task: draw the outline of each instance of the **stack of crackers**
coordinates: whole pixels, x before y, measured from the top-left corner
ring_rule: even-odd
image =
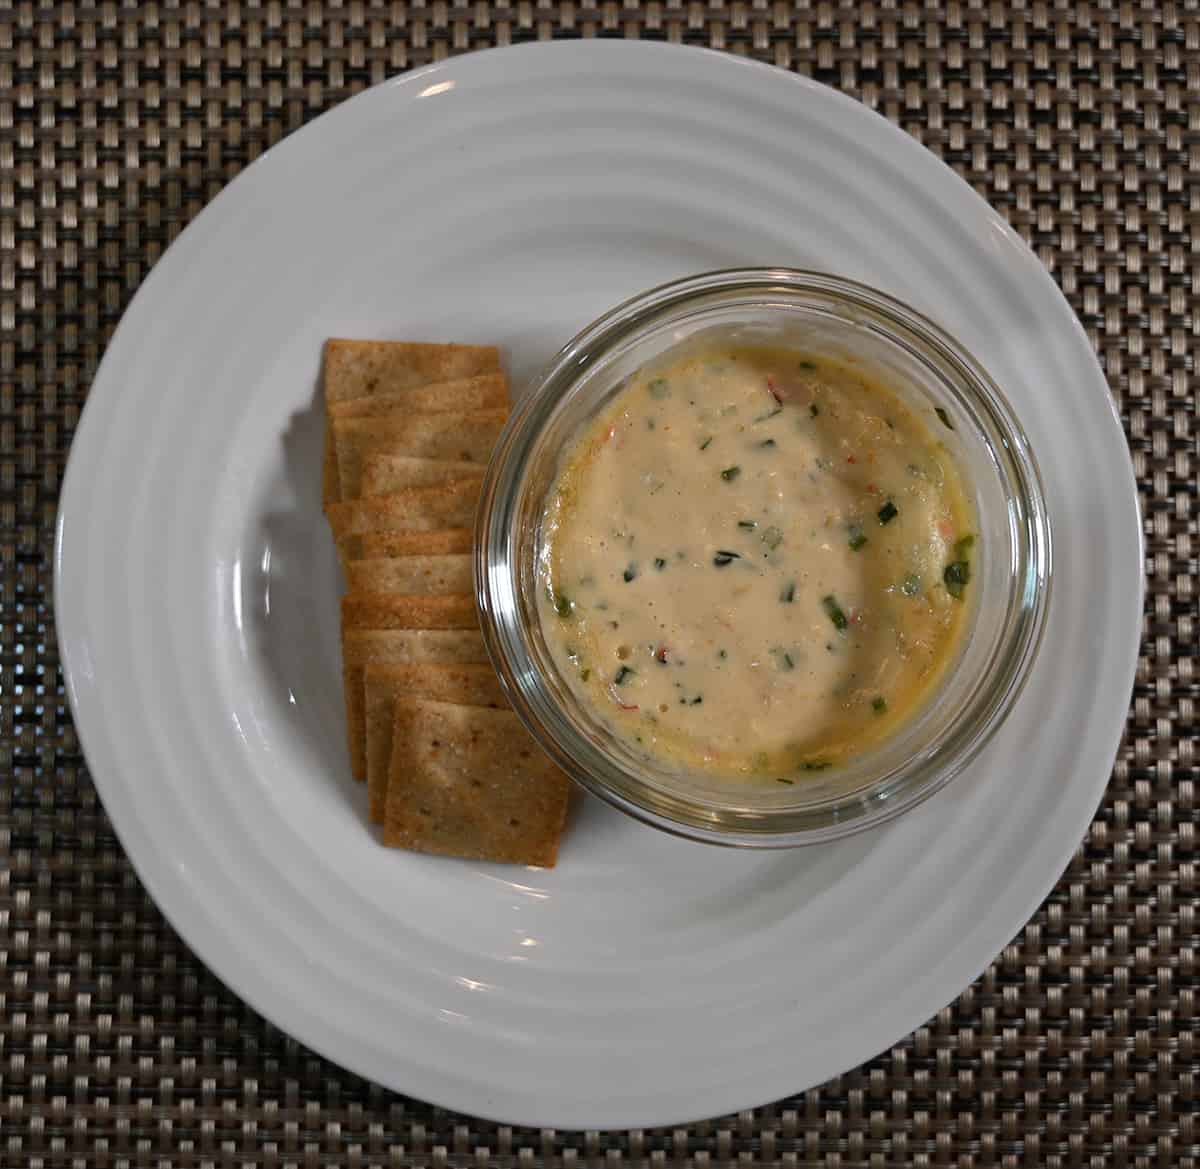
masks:
[[[536,746],[505,702],[478,629],[472,579],[473,520],[485,467],[508,412],[508,386],[496,348],[331,339],[325,345],[323,373],[327,420],[322,496],[349,590],[342,602],[343,670],[351,770],[367,782],[371,820],[383,824],[383,840],[389,845],[468,858],[553,866],[567,807],[568,783]]]

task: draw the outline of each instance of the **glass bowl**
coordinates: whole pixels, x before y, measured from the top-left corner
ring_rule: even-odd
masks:
[[[710,273],[658,287],[621,304],[576,335],[517,405],[496,447],[485,478],[476,527],[475,580],[482,629],[491,659],[514,709],[544,750],[579,784],[622,810],[661,829],[707,842],[736,846],[781,847],[827,841],[891,820],[945,786],[985,745],[1017,698],[1039,644],[1050,586],[1051,540],[1040,480],[1027,440],[1000,390],[965,349],[925,317],[883,293],[837,276],[787,269],[745,269]],[[702,330],[714,330],[727,340],[778,345],[854,360],[879,375],[914,408],[933,409],[974,501],[979,536],[972,566],[971,609],[955,656],[916,713],[885,740],[841,765],[784,787],[703,774],[641,757],[584,702],[560,673],[544,636],[538,612],[538,568],[546,503],[560,467],[560,458],[581,428],[639,367]]]

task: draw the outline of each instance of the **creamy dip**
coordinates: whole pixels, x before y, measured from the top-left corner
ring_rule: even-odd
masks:
[[[919,414],[883,383],[850,363],[784,349],[708,344],[683,348],[634,375],[568,447],[548,502],[539,570],[542,625],[560,668],[584,702],[658,763],[790,783],[842,761],[891,733],[920,706],[956,649],[968,607],[975,527],[958,470],[937,434],[951,423],[942,413]]]

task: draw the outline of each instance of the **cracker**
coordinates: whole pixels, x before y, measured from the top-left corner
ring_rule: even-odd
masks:
[[[339,339],[331,338],[325,343],[322,368],[322,378],[327,417],[323,466],[323,501],[332,502],[342,498],[332,431],[328,418],[330,407],[338,403],[384,394],[392,394],[423,385],[501,372],[499,350],[491,347]]]
[[[366,770],[363,672],[366,662],[355,661],[351,648],[353,632],[358,630],[385,631],[462,632],[475,634],[482,653],[482,640],[479,634],[473,597],[466,596],[398,596],[387,594],[359,594],[342,597],[343,681],[347,723],[347,734],[352,774],[359,779],[365,778]],[[486,653],[478,660],[487,661]]]
[[[337,418],[386,416],[402,410],[412,413],[455,411],[492,407],[506,407],[508,403],[508,382],[504,375],[498,373],[387,390],[379,390],[371,394],[339,401],[330,401],[327,406],[328,416]]]
[[[375,418],[335,418],[331,419],[338,470],[341,498],[348,501],[359,496],[364,457],[379,451],[434,459],[455,460],[486,464],[507,416],[506,409],[491,408],[448,413],[391,415]]]
[[[374,452],[363,457],[360,482],[360,496],[364,498],[388,494],[414,487],[440,486],[453,481],[474,481],[477,486],[481,485],[487,468],[483,464],[454,460],[428,459],[382,452]]]
[[[473,530],[468,527],[433,531],[414,531],[410,530],[365,532],[359,538],[363,557],[368,558],[422,555],[449,555],[473,552]]]
[[[396,700],[392,752],[385,805],[384,842],[389,845],[477,860],[553,867],[566,814],[569,786],[565,777],[535,745],[514,712],[418,699]]]
[[[323,468],[323,500],[328,503],[342,498],[340,479],[328,415],[334,404],[385,394],[394,394],[431,383],[439,383],[501,372],[499,350],[493,347],[357,340],[331,338],[325,342],[322,367],[322,381],[327,414]]]
[[[327,421],[326,425],[322,464],[322,500],[325,504],[335,501],[340,498],[340,494],[336,455],[333,443],[331,431]]]
[[[486,467],[479,463],[460,460],[451,460],[392,454],[385,450],[365,455],[362,465],[363,479],[370,473],[379,477],[385,467],[387,476],[395,485],[388,489],[393,491],[411,487],[439,485],[453,479],[470,478],[479,478],[485,473]],[[386,492],[372,491],[362,491],[362,495],[381,494]]]
[[[474,598],[470,596],[397,595],[384,593],[345,594],[342,599],[342,632],[352,629],[474,629],[478,627]]]
[[[334,538],[344,559],[359,559],[362,555],[353,538],[372,531],[435,531],[450,528],[468,528],[473,524],[479,495],[479,484],[471,480],[455,480],[444,484],[410,488],[386,495],[327,504],[326,512]]]
[[[506,708],[507,704],[499,681],[489,664],[410,664],[395,666],[374,665],[367,667],[364,674],[366,765],[371,821],[381,823],[383,819],[392,743],[393,709],[396,698],[429,699],[467,705]]]
[[[399,665],[425,663],[448,664],[485,663],[489,661],[482,635],[477,629],[368,629],[350,628],[343,632],[343,667],[363,669],[373,665]]]
[[[420,663],[448,664],[487,663],[488,657],[482,636],[477,629],[352,629],[343,629],[342,644],[344,696],[347,722],[347,738],[353,776],[358,779],[366,778],[363,669],[372,665],[402,665]]]
[[[473,556],[463,553],[453,555],[411,556],[370,558],[348,561],[344,566],[348,587],[351,592],[378,592],[398,594],[464,595],[473,592]]]
[[[326,401],[331,403],[370,395],[379,392],[390,392],[433,382],[441,382],[500,372],[500,354],[496,347],[331,338],[325,342],[323,360],[323,378]]]

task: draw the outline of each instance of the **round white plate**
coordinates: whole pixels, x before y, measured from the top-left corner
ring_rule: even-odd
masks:
[[[234,990],[283,1029],[351,1070],[413,1095],[476,1115],[542,1126],[596,1128],[674,1123],[756,1105],[818,1083],[883,1051],[960,993],[1035,912],[1081,839],[1109,776],[1133,679],[1141,603],[1141,531],[1129,458],[1102,375],[1076,319],[1035,257],[967,185],[904,134],[848,98],[778,70],[707,52],[637,43],[584,42],[499,49],[410,73],[347,102],[270,151],[215,200],[157,264],[122,321],[88,399],[62,494],[57,562],[57,625],[73,711],[102,800],[146,886],[182,936]],[[331,335],[501,344],[519,384],[587,321],[623,298],[667,279],[728,266],[777,264],[827,270],[874,284],[925,311],[969,347],[1008,392],[1040,458],[1055,532],[1053,604],[1041,659],[1016,711],[972,770],[898,824],[833,846],[782,853],[741,853],[675,840],[587,800],[552,872],[480,865],[384,850],[365,826],[365,791],[349,778],[343,749],[335,557],[318,502],[322,417],[316,389],[321,342]]]

